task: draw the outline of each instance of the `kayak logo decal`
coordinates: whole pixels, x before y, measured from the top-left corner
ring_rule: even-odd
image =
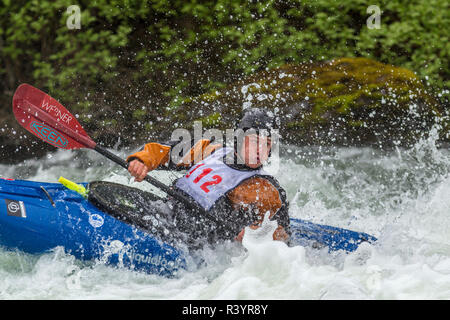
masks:
[[[7,209],[7,215],[10,216],[14,216],[19,217],[26,218],[26,213],[25,206],[23,202],[24,201],[19,201],[7,199],[5,199],[5,201]]]
[[[92,227],[97,228],[101,227],[104,223],[104,221],[103,217],[98,214],[91,214],[93,215],[89,215],[89,222]]]
[[[68,144],[68,140],[62,135],[50,127],[44,124],[37,121],[33,121],[30,125],[30,129],[35,133],[41,138],[47,142],[57,147],[61,148],[65,148]]]

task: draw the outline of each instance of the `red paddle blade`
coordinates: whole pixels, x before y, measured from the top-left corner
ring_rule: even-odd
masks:
[[[73,115],[63,106],[59,102],[40,90],[28,84],[22,84],[17,88],[13,98],[13,111],[16,118],[20,125],[33,134],[48,143],[56,147],[64,149],[95,148],[96,144],[87,134]]]

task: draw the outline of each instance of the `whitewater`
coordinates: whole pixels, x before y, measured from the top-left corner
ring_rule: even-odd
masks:
[[[283,145],[280,149],[279,169],[273,173],[287,192],[292,217],[368,233],[379,239],[374,245],[364,243],[353,253],[334,252],[330,254],[326,250],[307,247],[289,247],[284,243],[270,240],[270,224],[260,230],[247,232],[242,243],[225,243],[214,250],[206,249],[202,253],[205,263],[199,266],[191,266],[173,279],[105,265],[99,262],[85,262],[76,259],[59,248],[45,254],[33,255],[0,247],[0,299],[255,299],[374,299],[450,299],[450,150],[436,148],[436,136],[431,134],[429,138],[421,140],[412,148],[387,151],[369,148],[352,148],[296,147]],[[98,180],[111,181],[159,193],[154,187],[144,182],[136,184],[125,170],[90,150],[65,151],[59,150],[38,160],[30,159],[16,165],[0,165],[0,177],[48,182],[56,182],[60,176],[79,182]],[[150,174],[167,185],[180,175],[166,171],[155,171]],[[117,149],[112,151],[124,158],[134,150]]]

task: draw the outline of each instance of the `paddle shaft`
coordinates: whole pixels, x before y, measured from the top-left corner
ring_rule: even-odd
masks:
[[[148,175],[143,179],[163,191],[177,200],[178,200],[191,209],[199,212],[203,215],[215,222],[220,223],[204,209],[182,194],[179,193],[169,187],[163,183]],[[97,144],[93,149],[98,152],[119,165],[128,170],[128,162],[127,162],[121,158],[102,147]]]
[[[170,196],[181,202],[189,208],[193,210],[208,219],[216,223],[218,229],[222,229],[223,231],[228,233],[230,230],[204,209],[188,198],[182,194],[179,193],[159,181],[148,175],[143,179],[163,191]],[[102,147],[97,144],[93,149],[114,162],[126,169],[128,169],[128,162],[127,162],[121,158]]]
[[[98,145],[96,145],[94,149],[96,151],[103,155],[109,159],[123,167],[123,168],[128,169],[128,163],[124,160],[121,158],[110,152],[104,148]],[[146,181],[170,195],[176,198],[178,198],[179,194],[174,194],[173,190],[169,188],[169,187],[155,179],[150,176],[147,175],[145,178]],[[188,201],[187,198],[186,201]]]
[[[216,223],[218,229],[220,229],[224,232],[228,233],[231,231],[214,217],[196,203],[182,194],[176,191],[164,184],[150,176],[146,175],[144,179],[146,181],[163,191],[170,196],[181,202],[189,208],[200,214],[202,216]],[[128,162],[127,162],[121,158],[102,147],[97,144],[93,149],[114,162],[126,169],[128,169]]]

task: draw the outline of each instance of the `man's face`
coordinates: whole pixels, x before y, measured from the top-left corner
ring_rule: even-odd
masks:
[[[253,169],[260,167],[269,157],[270,152],[272,144],[270,136],[259,135],[255,134],[250,134],[245,136],[244,141],[241,148],[240,154],[245,163],[245,165]]]

